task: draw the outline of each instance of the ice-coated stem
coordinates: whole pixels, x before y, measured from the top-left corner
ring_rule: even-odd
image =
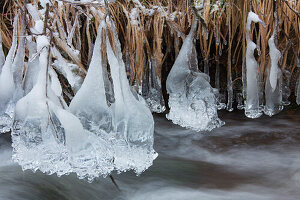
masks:
[[[1,75],[2,68],[5,62],[5,58],[3,50],[2,41],[2,37],[0,33],[0,73]]]
[[[281,53],[276,46],[275,41],[275,40],[277,36],[277,29],[278,25],[277,14],[275,11],[274,15],[275,21],[275,27],[272,35],[268,42],[270,51],[271,66],[270,71],[270,82],[272,89],[273,93],[275,90],[277,85],[278,75],[280,68],[278,67],[278,63],[281,57]]]
[[[296,93],[296,98],[297,96],[296,101],[296,102],[299,106],[300,104],[300,72],[299,74],[298,81],[295,89]]]
[[[15,83],[14,85],[12,66],[14,59],[15,52],[17,47],[17,28],[18,16],[20,15],[16,15],[14,19],[13,26],[13,39],[12,44],[7,56],[0,75],[0,115],[4,113],[7,106],[7,103],[12,99],[15,88]]]
[[[258,22],[264,25],[266,24],[261,20],[260,20],[258,15],[252,12],[249,12],[247,20],[246,29],[246,39],[247,43],[246,58],[246,77],[247,81],[246,96],[245,115],[250,118],[257,118],[261,116],[262,114],[262,110],[260,107],[260,95],[261,93],[259,83],[259,77],[258,70],[259,66],[254,56],[254,51],[257,47],[257,45],[252,41],[250,37],[251,27],[252,22],[258,23]]]
[[[23,78],[24,60],[25,56],[25,13],[22,13],[21,28],[19,40],[18,47],[14,61],[12,65],[12,66],[14,81],[16,89],[14,96],[14,100],[15,102],[19,100],[23,95],[23,90],[22,86]]]

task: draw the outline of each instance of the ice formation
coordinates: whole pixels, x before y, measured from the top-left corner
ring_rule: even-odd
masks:
[[[38,16],[34,7],[30,7],[29,11],[35,20],[35,27],[31,30],[39,34],[34,42],[31,37],[26,38],[29,49],[29,58],[26,69],[23,82],[25,96],[16,103],[12,136],[14,152],[13,160],[19,163],[23,169],[39,170],[48,174],[55,173],[59,176],[73,172],[80,178],[87,178],[91,180],[100,176],[106,176],[114,170],[119,172],[133,170],[138,174],[144,171],[151,165],[157,154],[153,149],[154,120],[150,111],[142,97],[133,95],[126,76],[125,65],[122,59],[121,48],[114,25],[108,17],[100,23],[91,61],[85,80],[73,99],[69,108],[62,97],[62,88],[55,70],[52,66],[65,75],[71,85],[76,89],[78,81],[59,52],[55,47],[51,47],[47,36],[40,34],[44,28]],[[13,96],[14,82],[12,71],[7,64],[2,70],[6,77],[11,78],[12,91],[7,98],[6,103]],[[104,44],[106,47],[107,61],[102,56]],[[107,31],[111,31],[114,38],[112,45]],[[107,66],[109,66],[112,80],[108,78]],[[111,29],[107,28],[106,23],[110,24]],[[53,61],[50,56],[55,57]],[[39,71],[38,75],[34,74]]]
[[[264,113],[269,116],[272,116],[278,113],[283,109],[282,102],[282,76],[280,68],[279,71],[277,73],[276,78],[279,80],[275,80],[277,81],[275,91],[273,88],[271,84],[271,79],[270,79],[272,75],[270,71],[269,73],[265,84],[265,100]]]
[[[257,47],[257,45],[252,41],[250,37],[251,25],[252,22],[258,23],[258,22],[263,24],[264,26],[264,21],[260,20],[258,15],[252,12],[249,12],[247,21],[246,30],[246,39],[247,43],[246,58],[246,77],[247,85],[246,92],[245,115],[250,118],[257,118],[261,116],[262,114],[262,109],[260,105],[261,101],[260,103],[261,94],[259,82],[260,80],[258,72],[258,68],[259,68],[258,64],[254,56],[254,51]]]
[[[113,127],[112,126],[113,121],[112,116],[111,110],[108,106],[106,99],[102,68],[101,43],[101,35],[100,31],[104,25],[104,21],[98,28],[98,33],[94,47],[93,54],[87,75],[81,87],[73,99],[70,105],[70,111],[81,119],[83,124],[84,128],[90,130],[95,129],[91,132],[95,132],[95,134],[100,134],[101,130],[102,130],[108,133],[112,132]]]
[[[170,112],[166,117],[174,122],[175,124],[198,131],[209,130],[222,126],[224,123],[218,118],[217,111],[217,104],[213,88],[209,85],[209,78],[206,74],[191,70],[192,57],[193,43],[193,39],[197,28],[198,22],[196,19],[189,34],[184,41],[183,45],[167,79],[167,91],[169,94],[169,100]]]
[[[2,37],[0,33],[0,73],[1,75],[2,68],[5,62],[5,56],[3,51],[2,42]]]
[[[21,27],[19,40],[18,45],[18,46],[14,60],[12,65],[13,77],[15,85],[15,90],[13,98],[13,101],[16,102],[22,97],[23,97],[23,89],[22,85],[24,64],[25,52],[25,15],[22,13]]]
[[[156,113],[160,113],[164,112],[166,108],[165,105],[164,99],[162,93],[161,83],[159,79],[156,74],[156,63],[153,59],[151,63],[151,60],[149,63],[149,67],[148,74],[145,75],[146,78],[143,81],[143,89],[142,94],[147,104],[151,111]]]
[[[53,64],[54,67],[67,79],[72,88],[75,93],[78,91],[81,86],[83,81],[81,77],[76,72],[76,71],[80,71],[80,69],[77,65],[70,63],[66,62],[64,58],[63,58],[61,54],[56,48],[57,47],[53,47],[52,49],[51,47],[52,53],[52,54],[56,59]]]
[[[281,53],[277,48],[274,41],[274,33],[271,38],[270,38],[268,42],[270,51],[271,64],[270,73],[270,82],[273,92],[276,88],[278,79],[278,74],[280,74],[280,68],[278,67],[278,63],[281,57]]]
[[[31,91],[24,97],[17,102],[15,109],[15,113],[12,137],[14,151],[13,156],[13,160],[19,163],[23,169],[31,169],[35,170],[39,169],[43,172],[51,174],[59,170],[58,174],[62,173],[63,174],[66,169],[63,157],[66,156],[66,152],[62,153],[64,138],[64,127],[56,127],[55,121],[57,120],[53,111],[54,103],[50,99],[50,97],[55,97],[54,93],[49,86],[48,67],[48,58],[49,44],[47,36],[38,36],[37,41],[37,48],[40,52],[39,61],[39,67],[40,69],[36,83]],[[60,104],[56,96],[55,101],[60,106]]]
[[[7,132],[11,129],[13,113],[13,97],[15,90],[15,84],[13,76],[13,71],[12,66],[14,62],[14,57],[17,46],[17,20],[18,15],[14,18],[13,29],[13,41],[10,49],[3,65],[0,76],[0,133]]]
[[[281,70],[278,66],[278,63],[281,57],[281,53],[277,48],[275,44],[275,40],[277,28],[277,17],[275,20],[275,27],[272,35],[268,42],[270,51],[271,66],[268,75],[265,85],[265,100],[264,113],[267,115],[272,116],[278,113],[283,109],[282,102],[282,75]],[[275,16],[276,18],[276,13]]]
[[[35,84],[36,82],[39,70],[39,58],[37,55],[37,47],[36,42],[32,41],[32,38],[28,37],[27,40],[27,45],[29,52],[29,59],[25,72],[23,83],[24,91],[24,95],[27,95],[31,90]]]
[[[288,70],[284,69],[282,71],[282,104],[285,106],[290,105],[291,102],[289,100],[290,94],[291,96],[290,82],[291,78],[291,74]]]
[[[148,107],[140,101],[135,98],[131,91],[125,70],[125,65],[122,59],[121,46],[118,40],[115,40],[115,50],[114,52],[109,40],[108,35],[106,35],[107,56],[111,71],[114,88],[115,102],[112,106],[114,121],[114,130],[116,133],[116,137],[124,140],[130,153],[126,155],[126,149],[116,153],[122,152],[123,156],[116,154],[116,158],[121,158],[119,163],[116,162],[118,168],[123,171],[131,168],[135,169],[138,174],[143,171],[151,165],[153,160],[157,155],[153,149],[153,144],[154,140],[153,136],[154,130],[154,121],[151,113]],[[114,24],[112,21],[110,21],[114,38],[118,38]],[[120,150],[118,145],[117,144],[115,149]]]
[[[299,106],[300,104],[300,72],[298,78],[298,79],[295,90],[296,92],[296,102]]]

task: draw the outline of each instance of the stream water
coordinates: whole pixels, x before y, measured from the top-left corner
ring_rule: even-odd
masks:
[[[59,178],[55,175],[48,176],[38,172],[34,173],[30,171],[23,172],[19,166],[11,161],[11,150],[10,137],[7,133],[0,135],[0,200],[108,200],[112,199],[121,200],[257,200],[265,199],[276,200],[300,200],[300,112],[288,111],[270,118],[266,116],[255,120],[248,119],[241,113],[220,113],[220,118],[226,122],[225,126],[210,132],[196,133],[173,124],[162,116],[155,116],[155,148],[160,156],[154,161],[154,165],[144,173],[138,177],[132,172],[112,175],[122,191],[118,191],[109,178],[100,178],[91,183],[76,178],[73,174]]]

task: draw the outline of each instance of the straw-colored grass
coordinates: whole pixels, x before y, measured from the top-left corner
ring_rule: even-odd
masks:
[[[124,59],[127,65],[127,70],[131,83],[141,84],[150,62],[155,62],[157,75],[162,78],[161,70],[174,62],[184,39],[194,19],[199,13],[193,13],[194,2],[190,0],[175,0],[171,1],[145,0],[136,1],[118,0],[107,8],[98,4],[70,3],[66,1],[52,0],[51,13],[54,13],[49,18],[48,24],[54,32],[59,33],[53,35],[53,45],[57,46],[65,58],[77,64],[85,74],[90,61],[97,28],[102,18],[101,13],[109,12],[115,21],[122,46]],[[270,64],[268,40],[271,36],[275,26],[274,11],[277,10],[278,24],[278,47],[283,54],[280,67],[294,73],[300,57],[300,1],[294,0],[290,1],[250,0],[243,1],[239,0],[220,0],[217,5],[215,0],[206,0],[205,5],[200,14],[202,18],[196,39],[199,68],[214,77],[216,62],[226,69],[227,74],[220,74],[226,77],[227,83],[221,83],[224,91],[228,83],[232,82],[233,86],[227,86],[240,90],[238,82],[243,79],[243,68],[245,68],[246,37],[245,28],[248,12],[252,9],[266,23],[266,27],[259,25],[253,25],[252,35],[260,50],[258,55],[259,69],[262,78]],[[8,50],[11,43],[13,17],[23,5],[23,1],[15,1],[5,0],[0,20],[1,32],[4,45]],[[33,27],[33,21],[28,14],[27,19],[28,27]],[[27,3],[39,4],[38,0],[28,0]],[[79,52],[79,54],[74,53],[74,49]],[[277,9],[275,5],[277,1]]]

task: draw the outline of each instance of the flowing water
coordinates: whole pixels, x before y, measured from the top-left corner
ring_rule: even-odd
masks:
[[[109,178],[99,178],[91,184],[84,180],[79,180],[73,174],[59,178],[55,175],[48,176],[38,172],[34,173],[30,171],[23,172],[19,166],[11,161],[11,155],[10,138],[8,134],[0,134],[0,200],[108,200],[112,199],[121,200],[227,200],[259,200],[263,199],[278,200],[300,200],[300,112],[289,111],[270,118],[265,116],[259,119],[251,120],[244,117],[242,113],[221,113],[220,118],[225,121],[226,125],[211,132],[196,133],[173,124],[162,116],[155,116],[155,148],[159,154],[152,167],[140,176],[137,176],[131,172],[112,175],[122,191],[118,191]]]

